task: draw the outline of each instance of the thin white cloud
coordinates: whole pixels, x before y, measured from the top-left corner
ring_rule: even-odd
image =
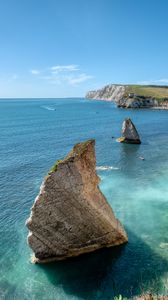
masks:
[[[138,80],[137,84],[148,85],[157,84],[155,85],[159,84],[157,85],[161,84],[159,85],[165,85],[163,84],[167,85],[168,83],[168,78],[162,78],[164,79],[153,80],[139,81]]]
[[[84,82],[89,80],[94,78],[93,77],[93,76],[85,74],[86,73],[82,73],[75,77],[69,78],[69,84],[72,85],[77,85]]]
[[[13,80],[15,80],[19,78],[20,77],[16,74],[15,73],[12,77]]]
[[[16,74],[14,74],[10,76],[9,77],[7,80],[7,82],[11,83],[11,82],[15,81],[20,77]]]
[[[42,78],[47,80],[52,84],[59,85],[63,84],[67,84],[72,86],[76,86],[82,83],[91,79],[93,79],[93,76],[85,74],[80,74],[76,76],[64,75],[60,76],[56,75],[58,76],[47,76]]]
[[[51,71],[56,72],[70,72],[79,71],[79,66],[77,65],[71,64],[73,65],[59,65],[53,66],[49,69],[51,69]]]
[[[81,73],[79,66],[74,64],[69,64],[71,65],[60,65],[52,66],[52,67],[41,70],[33,69],[30,71],[32,75],[37,75],[39,79],[47,80],[49,83],[57,85],[65,84],[69,85],[74,86],[78,85],[93,78],[94,77],[85,73]]]
[[[30,73],[34,75],[39,75],[40,73],[40,71],[36,69],[32,69],[31,71],[30,69]]]
[[[162,83],[168,84],[168,79],[167,78],[163,79],[157,80],[157,82]]]

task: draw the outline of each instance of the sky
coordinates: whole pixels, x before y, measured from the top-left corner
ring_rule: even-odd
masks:
[[[137,84],[168,84],[168,0],[162,0],[38,0],[0,0],[0,98],[21,97],[48,97],[83,97],[87,91],[97,89],[109,83],[126,84],[132,83]]]

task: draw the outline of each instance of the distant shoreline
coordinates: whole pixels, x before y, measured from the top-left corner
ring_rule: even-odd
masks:
[[[101,89],[93,91],[89,91],[86,95],[86,99],[91,99],[98,100],[114,102],[119,108],[130,108],[139,109],[143,108],[150,109],[148,108],[161,109],[168,109],[168,86],[140,85],[121,85],[111,84],[106,86]]]

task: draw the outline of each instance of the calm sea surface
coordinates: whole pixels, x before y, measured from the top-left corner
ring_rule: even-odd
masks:
[[[168,111],[144,110],[124,110],[115,108],[113,104],[99,101],[89,101],[82,99],[28,100],[0,100],[0,107],[0,299],[19,300],[43,300],[113,299],[114,294],[121,294],[125,296],[137,295],[151,287],[157,291],[168,293]],[[27,232],[25,221],[28,217],[35,197],[38,193],[40,185],[47,172],[56,160],[65,156],[75,143],[95,137],[96,143],[97,166],[111,166],[110,170],[98,171],[101,181],[100,187],[111,205],[116,215],[124,225],[128,233],[129,242],[126,246],[115,249],[107,249],[62,262],[45,265],[32,265],[29,260],[31,252],[26,242]],[[124,145],[116,142],[115,138],[120,136],[121,125],[124,117],[130,117],[134,121],[141,136],[142,145]],[[145,160],[141,160],[138,156],[143,156]]]

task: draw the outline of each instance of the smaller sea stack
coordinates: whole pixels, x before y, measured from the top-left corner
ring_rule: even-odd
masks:
[[[122,137],[120,137],[120,138],[116,140],[123,143],[136,144],[140,144],[141,142],[140,138],[135,126],[131,120],[130,118],[126,118],[123,123],[122,128]]]

